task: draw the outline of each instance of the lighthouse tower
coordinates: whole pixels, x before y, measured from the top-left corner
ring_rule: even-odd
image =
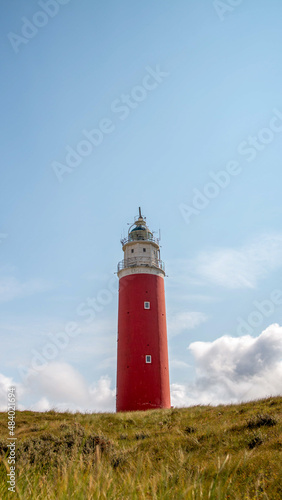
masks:
[[[139,216],[130,227],[126,238],[121,241],[125,259],[118,263],[119,293],[117,367],[117,390],[116,407],[117,411],[130,411],[163,408],[170,408],[170,394],[167,337],[165,303],[164,280],[165,274],[164,265],[160,258],[159,240],[153,236],[139,207]]]

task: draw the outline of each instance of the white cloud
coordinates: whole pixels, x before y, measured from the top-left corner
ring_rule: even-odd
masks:
[[[191,312],[175,313],[168,316],[168,333],[170,337],[176,336],[186,331],[191,330],[195,328],[204,322],[208,319],[207,315],[201,312],[195,312]]]
[[[115,389],[111,389],[111,379],[107,376],[103,376],[95,383],[89,387],[82,375],[70,365],[66,363],[55,362],[51,362],[36,372],[31,371],[24,384],[14,383],[12,379],[0,374],[0,411],[7,411],[7,394],[9,386],[16,386],[17,402],[17,407],[22,410],[29,408],[35,411],[46,411],[54,407],[58,411],[115,411]],[[23,401],[33,401],[27,405]]]
[[[4,376],[3,374],[0,374],[0,411],[7,411],[7,404],[8,400],[7,399],[8,393],[8,389],[14,385],[13,382],[12,378]]]
[[[193,404],[214,404],[236,402],[249,400],[282,394],[282,327],[276,324],[272,324],[256,338],[249,336],[235,338],[224,336],[212,342],[194,342],[188,347],[195,359],[197,372],[197,377],[194,383],[188,385],[172,384],[171,391],[173,404],[179,406],[185,406]]]
[[[95,408],[97,412],[97,410],[104,411],[113,411],[115,407],[115,400],[116,390],[111,388],[111,379],[107,376],[102,376],[97,383],[92,385],[90,388],[91,401],[95,401]]]
[[[46,397],[42,397],[40,400],[31,406],[31,410],[34,411],[43,412],[47,411],[51,409],[51,405],[47,398]]]
[[[43,369],[27,378],[28,387],[31,392],[44,398],[40,403],[40,407],[47,405],[46,401],[49,401],[49,408],[54,407],[61,411],[65,410],[90,411],[114,411],[115,407],[115,389],[110,388],[111,382],[110,378],[106,376],[102,376],[97,382],[88,387],[86,382],[82,375],[70,365],[66,363],[57,362],[53,362],[47,364]]]
[[[65,361],[71,365],[78,362],[83,363],[92,361],[95,367],[107,372],[106,368],[111,367],[109,357],[115,365],[116,359],[116,341],[117,329],[116,318],[107,318],[99,317],[94,319],[90,325],[79,319],[74,322],[76,331],[72,333],[65,333],[72,320],[71,316],[65,321],[48,318],[28,318],[19,316],[1,321],[0,333],[2,352],[2,365],[7,363],[18,371],[22,379],[26,371],[33,366],[34,362],[41,364],[51,361]],[[4,353],[11,349],[11,338],[13,338],[13,344],[17,345],[17,350],[13,352],[13,356],[6,360]]]
[[[87,386],[82,376],[70,365],[66,363],[54,362],[49,363],[33,375],[28,378],[28,384],[30,389],[38,394],[42,395],[56,403],[59,402],[70,403],[77,405],[81,405],[87,400],[88,394]]]
[[[247,245],[241,247],[236,249],[230,248],[222,248],[203,252],[190,264],[190,268],[199,276],[215,284],[229,288],[255,288],[259,279],[265,276],[270,272],[278,267],[282,266],[282,234],[264,234]]]
[[[50,284],[48,284],[39,280],[30,280],[26,282],[21,282],[13,276],[5,276],[0,278],[0,302],[6,302],[14,299],[23,297],[31,295],[50,289]]]

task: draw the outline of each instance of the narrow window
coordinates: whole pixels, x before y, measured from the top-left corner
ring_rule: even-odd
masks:
[[[145,357],[147,365],[148,364],[152,363],[151,362],[151,355],[146,355]]]
[[[146,302],[145,300],[144,305],[144,309],[150,309],[150,302]]]
[[[143,252],[146,252],[146,248],[143,248]]]
[[[131,253],[134,253],[134,249],[131,249]]]

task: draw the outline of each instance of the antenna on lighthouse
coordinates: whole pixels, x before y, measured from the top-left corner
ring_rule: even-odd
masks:
[[[141,207],[139,207],[139,218],[142,218],[141,211]]]

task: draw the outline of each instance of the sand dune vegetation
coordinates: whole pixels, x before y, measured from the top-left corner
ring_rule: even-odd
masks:
[[[8,493],[7,478],[9,450],[7,446],[7,413],[0,413],[0,445],[1,455],[0,478],[0,499],[12,498],[29,499],[160,499],[164,500],[179,499],[226,499],[247,500],[262,499],[277,500],[282,498],[282,397],[272,398],[229,406],[197,406],[188,408],[112,414],[108,413],[59,413],[54,410],[43,413],[19,410],[16,414],[16,493]]]

